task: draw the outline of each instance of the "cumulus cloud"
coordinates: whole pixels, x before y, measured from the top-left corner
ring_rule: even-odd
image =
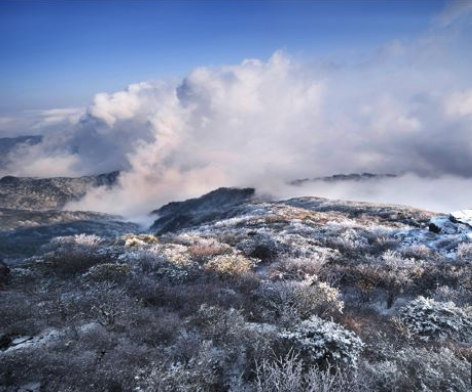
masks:
[[[42,144],[15,152],[6,171],[13,174],[47,176],[58,175],[79,175],[122,170],[119,185],[112,191],[101,189],[89,193],[85,199],[68,208],[106,211],[135,217],[171,200],[195,196],[219,186],[255,186],[264,190],[278,190],[287,196],[284,183],[293,179],[355,172],[410,173],[414,174],[396,185],[387,183],[392,192],[407,194],[404,189],[416,189],[416,196],[409,192],[410,200],[404,200],[378,188],[376,192],[378,200],[428,207],[422,200],[436,198],[429,184],[461,192],[466,200],[472,199],[472,137],[472,92],[471,56],[456,54],[469,44],[461,38],[470,33],[470,28],[464,27],[457,36],[437,29],[410,43],[395,41],[387,44],[368,57],[344,57],[328,61],[300,61],[283,52],[276,52],[266,61],[254,59],[227,66],[197,68],[183,79],[133,84],[123,91],[97,94],[89,108],[50,113],[42,119],[41,129],[46,136]],[[343,187],[345,199],[370,199],[359,190]],[[341,192],[312,190],[316,192],[343,198]],[[429,205],[436,209],[446,207],[444,202]],[[419,179],[434,178],[436,182],[425,182]]]

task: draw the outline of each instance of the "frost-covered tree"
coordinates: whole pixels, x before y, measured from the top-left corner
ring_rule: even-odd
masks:
[[[470,309],[457,307],[453,302],[438,302],[433,299],[430,299],[420,296],[401,309],[399,315],[401,320],[411,333],[417,335],[423,340],[427,341],[433,339],[443,340],[449,338],[465,341],[470,341],[472,337],[472,317]]]
[[[321,316],[343,312],[342,311],[344,305],[339,292],[336,288],[331,287],[326,283],[308,278],[300,282],[296,281],[288,281],[266,282],[262,284],[257,293],[263,307],[263,313],[266,313],[273,321],[277,321],[283,324],[287,323],[292,324],[298,320],[304,320],[314,315]]]
[[[442,391],[467,392],[471,390],[470,381],[470,364],[466,361],[459,358],[450,350],[443,348],[437,350],[415,347],[406,347],[399,350],[392,348],[388,354],[388,359],[382,361],[372,362],[363,361],[360,367],[360,378],[369,381],[370,386],[369,391],[401,392],[405,391],[414,392],[438,392]]]
[[[413,277],[421,274],[422,271],[420,267],[415,264],[414,260],[402,258],[397,252],[389,250],[384,252],[379,263],[380,265],[378,271],[380,278],[379,285],[385,289],[387,293],[386,305],[388,309],[392,308],[397,297],[404,291],[407,286],[413,282]]]
[[[308,371],[305,371],[304,362],[291,353],[283,358],[276,360],[265,360],[256,367],[256,379],[247,391],[250,392],[349,392],[360,391],[356,378],[352,372],[344,370],[330,368],[325,371],[320,370],[318,367],[310,367]]]
[[[362,350],[364,345],[360,338],[355,334],[336,323],[324,320],[316,316],[312,316],[311,318],[302,322],[290,330],[285,330],[280,333],[280,338],[289,342],[301,356],[304,360],[321,365],[340,363],[343,364],[355,365]]]

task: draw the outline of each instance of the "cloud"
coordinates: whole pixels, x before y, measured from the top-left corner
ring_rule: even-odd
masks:
[[[33,127],[37,129],[50,128],[51,126],[69,124],[74,125],[78,124],[78,123],[85,113],[85,108],[59,108],[57,109],[52,109],[41,111],[36,111],[36,116],[37,120]]]
[[[468,90],[456,92],[451,95],[446,103],[446,109],[447,113],[451,116],[463,117],[472,115],[472,89],[468,89]]]
[[[449,212],[472,206],[471,198],[472,188],[472,178],[465,179],[457,176],[443,176],[435,178],[423,177],[413,174],[407,174],[394,178],[387,178],[368,181],[352,181],[328,183],[318,182],[309,182],[297,187],[284,185],[277,189],[276,194],[281,198],[301,197],[309,194],[336,200],[345,200],[405,205],[437,212]]]
[[[305,62],[294,60],[289,54],[278,51],[267,60],[249,59],[235,65],[197,68],[182,79],[133,84],[123,91],[97,94],[90,106],[84,109],[52,111],[43,115],[40,124],[45,137],[42,144],[15,152],[5,173],[45,176],[58,175],[81,175],[122,169],[119,186],[112,191],[101,189],[89,193],[85,199],[68,208],[100,210],[136,217],[172,200],[196,196],[219,186],[254,186],[266,190],[282,190],[286,181],[301,178],[353,172],[410,173],[418,178],[433,178],[436,182],[429,183],[466,196],[462,200],[472,200],[472,138],[471,93],[472,89],[471,56],[462,53],[471,29],[463,26],[454,36],[440,29],[431,31],[412,43],[392,41],[368,56],[348,56],[332,61]],[[435,197],[430,186],[418,179],[419,188],[403,181],[397,186],[387,183],[395,192],[401,189],[418,189],[407,204],[429,205],[420,201]],[[398,200],[388,192],[380,189],[375,193],[381,201]],[[346,198],[364,197],[356,190],[343,187]],[[449,179],[442,183],[438,178]]]

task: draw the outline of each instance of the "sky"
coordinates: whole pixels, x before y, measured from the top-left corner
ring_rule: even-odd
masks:
[[[86,105],[97,92],[119,90],[131,83],[168,77],[183,76],[197,66],[232,64],[247,58],[268,59],[276,50],[283,49],[295,56],[309,58],[348,50],[367,51],[394,39],[411,40],[428,28],[431,17],[443,10],[444,0],[346,1],[281,1],[275,0],[247,1],[194,1],[96,1],[92,0],[44,1],[2,1],[0,6],[0,115],[16,114],[25,110],[37,110]]]
[[[120,170],[119,185],[111,190],[98,188],[68,208],[116,213],[129,217],[141,216],[167,202],[201,195],[220,186],[252,186],[281,198],[300,194],[404,204],[441,211],[472,207],[472,0],[428,1],[195,1],[183,2],[91,1],[0,1],[0,136],[35,134],[44,136],[38,145],[19,144],[3,160],[0,175],[48,177],[88,175]],[[398,179],[364,187],[357,186],[292,188],[286,184],[295,179],[363,172],[398,174]]]

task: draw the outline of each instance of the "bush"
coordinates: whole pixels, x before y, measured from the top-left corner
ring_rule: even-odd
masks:
[[[401,392],[405,391],[418,392],[438,392],[442,391],[461,392],[470,391],[470,364],[457,358],[450,350],[444,348],[436,351],[430,349],[414,347],[408,347],[400,350],[391,350],[388,360],[372,363],[363,362],[361,368],[363,379],[368,379],[372,383],[371,390],[377,392]]]
[[[314,281],[308,279],[301,282],[292,281],[272,282],[265,282],[258,291],[257,295],[263,308],[261,313],[266,315],[271,322],[277,321],[283,325],[292,324],[315,315],[322,316],[330,314],[334,314],[342,311],[344,305],[340,298],[340,294],[338,290],[329,286],[327,283]]]
[[[54,238],[46,245],[41,249],[44,253],[44,260],[52,266],[55,272],[70,274],[80,273],[85,271],[97,263],[106,261],[106,256],[98,252],[99,248],[103,241],[99,236],[81,234],[76,236],[58,237]]]
[[[332,248],[337,249],[342,253],[348,256],[353,256],[357,255],[361,252],[365,251],[369,246],[367,238],[363,236],[357,231],[351,228],[339,232],[336,236],[326,238],[325,241],[326,245]]]
[[[393,306],[396,299],[407,287],[413,283],[413,278],[419,276],[423,273],[423,269],[415,264],[414,259],[403,259],[397,252],[389,250],[383,253],[380,262],[380,268],[378,271],[380,275],[379,286],[385,289],[387,293],[386,306],[388,310]]]
[[[280,333],[280,338],[289,342],[300,355],[304,359],[309,363],[324,366],[328,364],[343,364],[356,365],[359,356],[362,350],[364,345],[358,336],[339,325],[333,322],[324,320],[316,316],[312,316],[311,318],[302,322],[293,328]]]
[[[443,340],[447,338],[470,341],[472,330],[472,317],[469,309],[463,309],[458,307],[452,302],[439,302],[421,296],[412,301],[400,310],[400,319],[410,332],[418,336],[423,340],[427,341],[433,339]]]
[[[272,361],[266,359],[256,367],[255,379],[248,391],[261,392],[350,392],[361,391],[353,372],[346,371],[343,369],[334,369],[330,367],[324,372],[317,367],[312,367],[306,372],[303,361],[299,360],[296,355],[290,354],[281,359]]]
[[[231,247],[229,245],[222,243],[215,239],[211,238],[207,239],[203,238],[200,238],[192,244],[189,248],[189,252],[191,256],[199,260],[204,260],[218,255],[229,254],[233,252]]]
[[[136,247],[140,247],[152,245],[156,244],[159,242],[156,236],[149,234],[143,234],[137,235],[131,234],[124,237],[124,246],[128,248]]]
[[[139,383],[138,391],[144,392],[165,391],[179,392],[212,391],[224,390],[224,382],[222,378],[224,367],[227,366],[225,354],[221,349],[214,347],[210,341],[204,341],[196,348],[194,356],[186,361],[179,361],[171,363],[157,363],[149,373],[138,377]]]
[[[292,280],[303,280],[309,277],[317,277],[320,273],[323,267],[327,262],[325,254],[317,254],[312,257],[288,259],[282,260],[272,264],[268,268],[268,276],[273,279]]]
[[[456,253],[458,258],[465,261],[472,261],[472,243],[468,242],[466,243],[462,243],[458,246],[457,251]]]
[[[240,241],[236,246],[247,256],[253,258],[257,258],[263,261],[273,260],[277,255],[280,251],[279,246],[271,234],[266,232],[248,232],[249,237],[244,240]]]
[[[254,260],[249,259],[241,255],[221,255],[213,258],[204,264],[204,268],[208,271],[214,272],[221,275],[240,275],[245,274],[253,270],[256,264]]]
[[[187,247],[180,245],[167,244],[165,245],[157,245],[147,248],[136,248],[126,253],[122,258],[130,264],[137,274],[142,274],[153,278],[166,279],[175,283],[181,283],[193,277],[199,271],[200,267],[196,262],[192,261],[187,251]]]
[[[87,272],[86,276],[87,278],[97,282],[102,282],[106,281],[115,282],[120,282],[124,281],[131,271],[131,267],[127,264],[103,263],[105,264],[99,264],[94,266]]]
[[[108,282],[99,283],[90,290],[93,295],[92,305],[91,310],[94,317],[102,326],[114,326],[122,317],[131,318],[131,316],[137,308],[137,303],[127,296],[124,289],[118,287],[115,284]]]

